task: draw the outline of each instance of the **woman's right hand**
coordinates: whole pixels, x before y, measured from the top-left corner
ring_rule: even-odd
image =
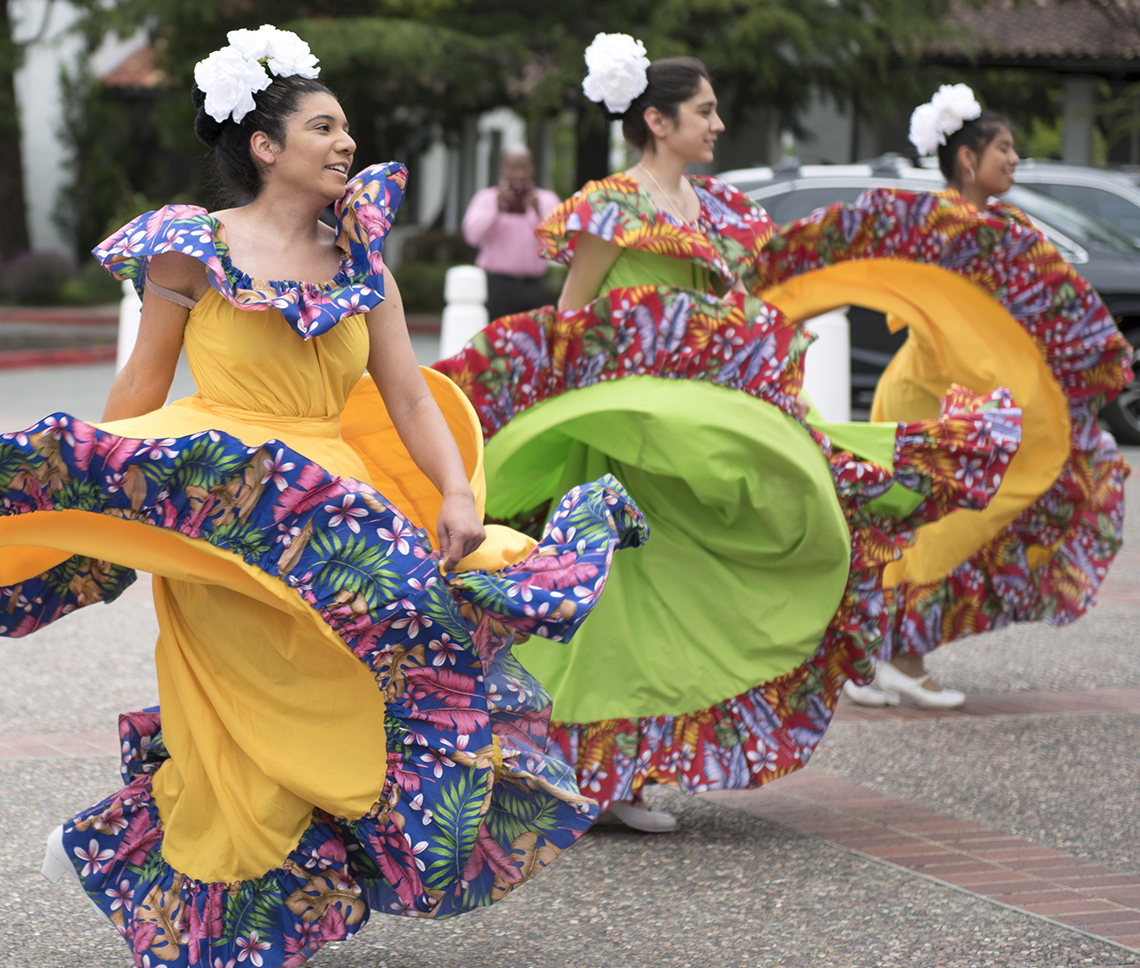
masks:
[[[441,555],[440,570],[445,573],[453,570],[460,560],[478,549],[485,539],[486,533],[476,508],[473,495],[469,488],[465,494],[445,495],[437,523],[437,532]]]

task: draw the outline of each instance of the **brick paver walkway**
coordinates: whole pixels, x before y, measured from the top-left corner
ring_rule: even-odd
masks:
[[[808,769],[788,776],[757,790],[707,793],[715,801],[942,882],[1140,952],[1140,878],[970,822],[960,820]],[[1106,689],[1085,691],[971,694],[962,710],[926,711],[911,707],[868,709],[842,701],[837,715],[841,721],[885,720],[898,718],[1083,713],[1113,711],[1140,712],[1140,689]],[[0,735],[0,760],[117,755],[119,748],[118,736],[110,731],[61,734]],[[1136,962],[1120,968],[1140,968]]]
[[[117,755],[120,746],[117,734],[103,731],[92,731],[79,733],[0,735],[0,760],[31,759]]]
[[[1004,904],[1108,940],[1125,947],[1140,950],[1140,878],[969,822],[963,821],[808,769],[788,776],[757,791],[723,791],[707,795],[715,801],[972,892]]]
[[[842,697],[836,713],[836,721],[843,722],[972,717],[984,716],[1083,713],[1122,712],[1140,713],[1140,688],[1106,688],[1104,689],[1068,691],[1031,691],[1011,693],[971,693],[962,707],[955,710],[933,710],[921,709],[905,700],[899,706],[875,708],[859,706]]]

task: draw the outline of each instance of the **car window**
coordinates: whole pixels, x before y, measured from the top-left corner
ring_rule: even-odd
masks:
[[[1039,182],[1033,182],[1032,187],[1076,207],[1133,238],[1140,238],[1140,206],[1113,192],[1104,189],[1088,186]]]
[[[804,217],[817,209],[839,201],[847,203],[854,202],[865,189],[858,186],[800,188],[756,199],[778,225]]]
[[[1050,225],[1082,245],[1094,244],[1133,256],[1140,254],[1140,247],[1127,236],[1073,206],[1043,193],[1015,185],[1002,199],[1023,210],[1026,214]]]

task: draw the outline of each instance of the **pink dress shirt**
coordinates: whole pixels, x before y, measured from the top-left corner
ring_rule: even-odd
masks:
[[[529,277],[540,276],[546,272],[548,263],[539,254],[539,245],[533,233],[537,225],[561,203],[555,192],[539,188],[535,188],[538,204],[538,213],[531,206],[523,213],[500,212],[498,208],[498,186],[478,190],[472,198],[462,223],[463,232],[467,243],[480,249],[475,264],[490,273]]]

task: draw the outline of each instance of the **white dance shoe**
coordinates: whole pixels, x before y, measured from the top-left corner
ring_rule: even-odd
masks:
[[[878,686],[877,680],[873,679],[869,684],[861,686],[848,679],[844,684],[843,693],[853,702],[862,706],[880,708],[889,705],[899,705],[899,693],[888,693]]]
[[[57,883],[70,871],[74,877],[76,872],[67,855],[63,842],[63,828],[60,824],[48,836],[41,872],[44,877],[53,883]]]
[[[86,897],[101,917],[107,916],[96,902],[86,891],[78,872],[68,856],[63,841],[63,828],[61,824],[53,829],[47,838],[44,858],[41,870],[42,875],[53,883],[59,883],[69,872],[74,879],[75,884],[80,887]]]
[[[671,814],[661,811],[654,811],[642,806],[636,806],[627,800],[615,800],[599,819],[598,823],[604,825],[620,824],[639,831],[649,833],[664,833],[674,831],[678,825],[676,818]]]
[[[929,679],[928,675],[916,678],[904,674],[889,662],[878,662],[876,666],[875,686],[886,694],[895,694],[895,705],[899,696],[904,696],[922,708],[931,709],[956,709],[962,706],[966,699],[966,694],[957,690],[943,688],[936,690],[927,689],[925,684]]]

